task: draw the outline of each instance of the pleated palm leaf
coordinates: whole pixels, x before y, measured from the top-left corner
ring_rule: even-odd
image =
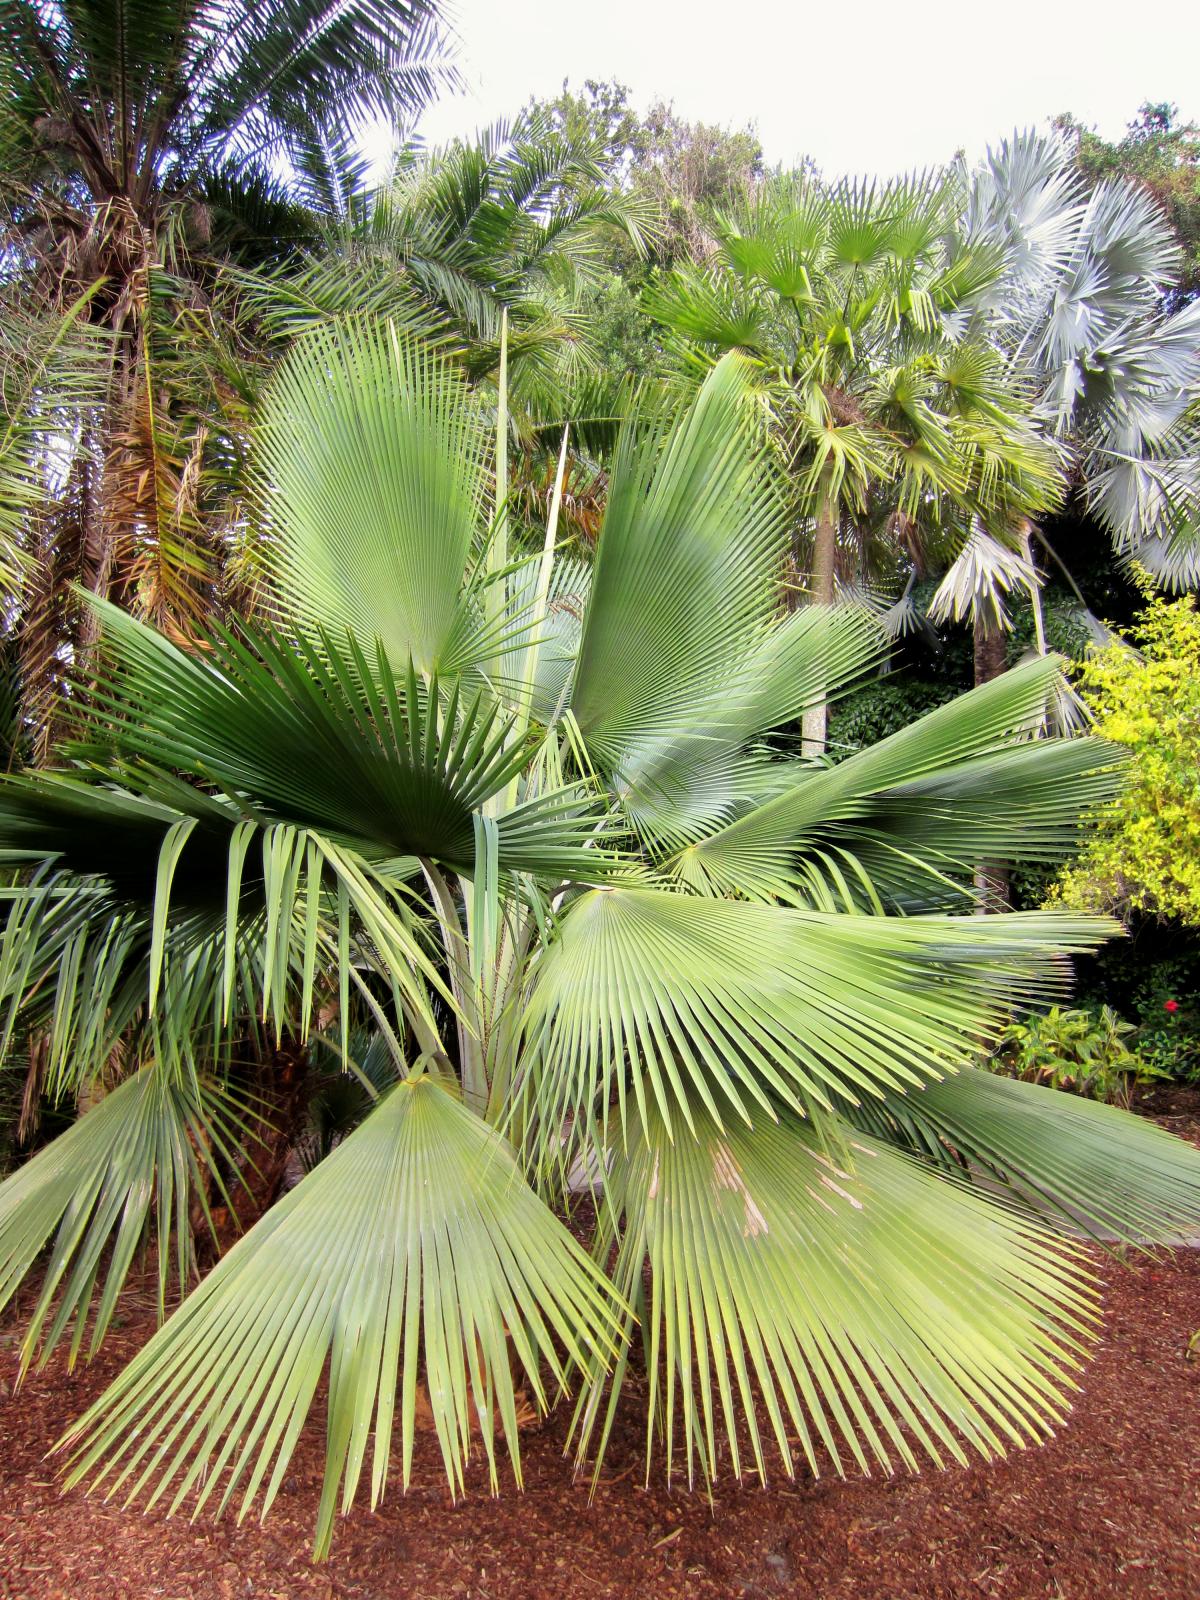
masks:
[[[769,734],[872,666],[882,647],[873,621],[854,608],[777,610],[789,526],[753,416],[755,386],[740,358],[722,360],[681,415],[647,406],[622,431],[594,565],[558,560],[553,513],[537,560],[504,559],[487,428],[460,373],[373,321],[309,334],[283,367],[263,424],[258,463],[275,601],[273,624],[214,635],[191,655],[113,606],[101,606],[105,649],[94,714],[56,771],[0,784],[0,844],[22,865],[0,946],[7,1035],[43,1039],[48,1092],[119,1083],[0,1187],[0,1293],[8,1298],[53,1242],[22,1363],[101,1339],[139,1237],[151,1226],[162,1273],[189,1260],[188,1193],[241,1169],[245,1113],[229,1053],[248,1020],[338,1049],[375,1108],[223,1257],[62,1441],[70,1481],[149,1504],[271,1506],[307,1415],[324,1403],[327,1467],[315,1541],[320,1554],[366,1473],[374,1504],[392,1472],[409,1483],[419,1411],[428,1410],[453,1491],[480,1457],[495,1488],[501,1439],[520,1483],[520,1389],[539,1410],[574,1390],[573,1448],[598,1463],[640,1334],[649,1377],[647,1453],[689,1479],[807,1459],[815,1471],[989,1456],[1042,1438],[1062,1420],[1098,1321],[1097,1285],[1079,1235],[1152,1242],[1196,1225],[1200,1156],[1129,1114],[981,1072],[979,1057],[1013,1010],[1062,993],[1072,957],[1110,934],[1108,922],[1059,912],[978,915],[971,884],[979,861],[1058,860],[1076,845],[1080,812],[1114,791],[1116,756],[1100,742],[1037,737],[1059,668],[1049,659],[1012,672],[837,767],[788,759]],[[589,1250],[561,1220],[582,1188],[595,1205]],[[356,1061],[363,1019],[377,1036],[371,1072]]]

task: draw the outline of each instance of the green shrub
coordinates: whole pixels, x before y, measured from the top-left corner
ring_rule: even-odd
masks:
[[[1082,668],[1079,687],[1100,735],[1126,748],[1130,754],[1128,781],[1123,792],[1097,815],[1091,841],[1076,861],[1066,869],[1049,897],[1077,908],[1110,911],[1128,920],[1136,912],[1200,928],[1200,613],[1192,596],[1173,601],[1153,596],[1132,636],[1139,651],[1120,641],[1094,654]]]
[[[908,674],[895,673],[874,679],[830,708],[830,753],[837,758],[869,746],[903,729],[920,716],[956,697],[957,687],[947,683],[916,678]]]
[[[1106,1005],[1097,1010],[1053,1007],[1046,1013],[1008,1024],[1002,1036],[994,1067],[1005,1075],[1066,1090],[1107,1103],[1127,1106],[1135,1084],[1168,1075],[1146,1060],[1131,1042],[1137,1030]]]

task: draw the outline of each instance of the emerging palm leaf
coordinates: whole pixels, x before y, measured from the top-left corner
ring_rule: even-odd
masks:
[[[370,1463],[371,1500],[383,1493],[394,1436],[406,1482],[423,1391],[453,1489],[478,1449],[493,1469],[497,1418],[519,1479],[518,1381],[539,1408],[570,1385],[580,1456],[603,1451],[640,1320],[651,1382],[647,1447],[706,1475],[802,1450],[815,1465],[988,1455],[1040,1438],[1061,1419],[1097,1317],[1096,1289],[1077,1241],[1081,1229],[1137,1241],[1168,1237],[1200,1216],[1200,1156],[1134,1117],[970,1070],[1014,1006],[1057,995],[1110,924],[1067,914],[978,915],[971,883],[980,860],[1058,859],[1074,847],[1080,812],[1116,785],[1115,753],[1097,741],[1040,737],[1058,665],[1037,660],[837,767],[784,758],[768,736],[869,669],[881,646],[875,625],[852,609],[777,610],[789,525],[754,416],[756,388],[740,357],[721,360],[682,416],[650,406],[625,424],[593,569],[557,560],[554,515],[538,559],[502,560],[503,523],[487,516],[488,433],[462,375],[373,319],[307,334],[273,389],[259,459],[274,621],[184,653],[146,624],[105,606],[97,709],[55,771],[0,785],[0,843],[23,862],[0,949],[6,1027],[46,1040],[55,1090],[134,1075],[0,1188],[0,1291],[9,1296],[52,1234],[56,1245],[25,1360],[42,1358],[74,1318],[78,1349],[107,1229],[117,1236],[92,1343],[101,1335],[155,1182],[163,1250],[173,1197],[206,1180],[200,1150],[236,1164],[232,1047],[251,1019],[342,1056],[368,1096],[386,1082],[377,1054],[390,1051],[397,1076],[367,1117],[235,1246],[63,1441],[71,1474],[116,1495],[270,1505],[328,1362],[327,1472],[317,1551]],[[582,1186],[596,1193],[592,1251],[580,1248],[559,1217]],[[364,1021],[375,1035],[370,1073],[356,1063]]]

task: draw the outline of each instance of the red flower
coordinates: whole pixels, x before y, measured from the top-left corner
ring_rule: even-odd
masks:
[[[1176,1012],[1179,1008],[1179,1002],[1174,999],[1169,999],[1164,1002],[1164,1008],[1167,1012],[1172,1013]]]

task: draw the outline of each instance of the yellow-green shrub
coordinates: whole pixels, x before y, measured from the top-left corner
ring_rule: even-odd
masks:
[[[1094,654],[1082,667],[1079,688],[1095,719],[1097,733],[1131,751],[1127,788],[1098,815],[1088,846],[1056,883],[1051,897],[1077,907],[1176,919],[1185,925],[1200,926],[1200,615],[1193,597],[1173,601],[1153,595],[1128,643],[1117,642]]]

